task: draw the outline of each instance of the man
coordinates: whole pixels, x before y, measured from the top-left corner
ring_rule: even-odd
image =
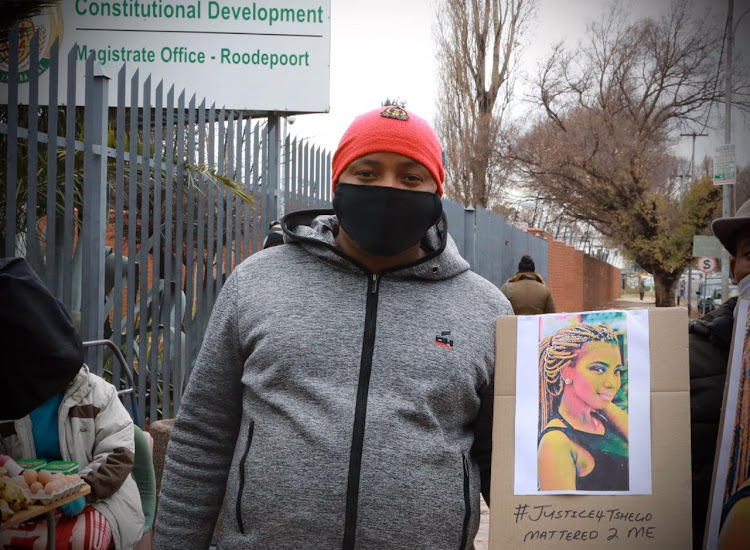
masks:
[[[479,492],[489,499],[495,317],[512,313],[508,301],[492,284],[471,272],[448,234],[441,202],[444,177],[441,146],[427,122],[401,108],[385,107],[358,116],[345,133],[333,158],[334,211],[320,216],[320,211],[290,213],[282,219],[286,243],[245,260],[229,277],[219,297],[171,435],[162,484],[155,548],[206,549],[222,502],[226,509],[219,537],[221,548],[296,549],[472,548],[479,521]]]
[[[501,290],[509,299],[516,315],[530,315],[556,312],[554,301],[551,293],[541,276],[535,272],[535,264],[530,256],[524,255],[518,263],[518,273],[506,281]]]
[[[735,306],[737,302],[736,296],[724,302],[721,306],[689,324],[689,346],[691,398],[691,440],[692,454],[693,542],[695,550],[702,547],[718,431],[723,399],[725,379],[731,341]],[[730,269],[733,283],[739,286],[739,295],[750,296],[748,287],[750,271],[750,201],[746,201],[733,217],[715,219],[712,224],[713,232],[730,254]]]
[[[645,277],[641,276],[639,280],[639,297],[642,302],[644,299],[645,294],[646,290]]]

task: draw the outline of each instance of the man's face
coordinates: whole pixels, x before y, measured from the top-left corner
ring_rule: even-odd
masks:
[[[736,239],[736,246],[735,255],[730,260],[730,269],[733,275],[732,280],[735,285],[739,283],[743,278],[750,274],[750,229],[740,233]]]
[[[349,164],[339,177],[338,182],[361,185],[372,185],[433,193],[437,193],[437,183],[425,166],[408,157],[399,154],[383,152],[370,154],[360,157]]]

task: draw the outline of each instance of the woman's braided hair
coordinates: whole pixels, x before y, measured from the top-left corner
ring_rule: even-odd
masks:
[[[577,324],[560,329],[551,336],[543,339],[539,346],[540,404],[539,431],[543,430],[552,416],[556,405],[563,391],[562,369],[572,364],[576,359],[583,345],[592,342],[606,342],[619,345],[617,339],[607,324]]]

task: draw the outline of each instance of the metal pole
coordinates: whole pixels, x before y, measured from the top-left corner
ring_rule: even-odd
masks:
[[[728,0],[727,33],[727,63],[726,86],[725,111],[725,119],[724,140],[725,144],[731,144],[731,119],[732,97],[732,66],[733,44],[733,0]],[[722,279],[722,300],[726,300],[728,293],[729,263],[729,255],[726,249],[722,249],[721,265]],[[724,185],[722,191],[722,217],[730,217],[732,214],[731,201],[732,188],[728,185]]]
[[[279,220],[279,198],[281,187],[281,176],[280,167],[282,138],[281,137],[281,118],[278,114],[272,113],[268,115],[268,138],[269,142],[268,151],[268,172],[267,191],[265,194],[267,200],[263,205],[268,213],[267,221]],[[267,227],[262,227],[263,231],[267,231]]]
[[[464,209],[464,257],[469,264],[471,270],[475,269],[475,208],[470,205]]]
[[[102,67],[95,59],[93,52],[86,61],[86,77],[84,125],[84,180],[83,223],[78,246],[82,246],[82,262],[85,267],[82,274],[81,333],[82,340],[99,340],[103,338],[104,314],[105,245],[104,238],[106,232],[107,216],[106,202],[107,198],[107,139],[108,117],[108,93],[109,79]],[[86,351],[85,360],[94,373],[101,374],[102,364],[102,348],[91,348]]]

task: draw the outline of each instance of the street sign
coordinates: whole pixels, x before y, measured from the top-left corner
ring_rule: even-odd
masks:
[[[717,265],[716,258],[710,257],[700,257],[697,263],[697,266],[700,271],[706,274],[711,273],[715,271]]]
[[[720,185],[735,184],[736,178],[735,147],[732,143],[718,147],[714,156],[714,176],[713,180],[715,185]]]
[[[718,239],[713,236],[706,236],[696,235],[693,239],[693,251],[692,253],[693,257],[705,257],[716,258],[721,257],[723,247]]]
[[[80,79],[88,56],[93,54],[108,76],[113,77],[126,63],[128,81],[137,69],[142,80],[150,73],[155,86],[162,80],[165,92],[173,85],[179,90],[186,89],[186,103],[194,92],[198,103],[205,97],[208,106],[215,103],[217,111],[222,108],[260,113],[322,113],[330,110],[331,24],[331,0],[64,0],[44,9],[39,16],[21,23],[21,36],[38,31],[40,38],[38,68],[31,68],[28,52],[28,38],[22,38],[22,63],[19,72],[18,104],[29,104],[28,74],[32,69],[39,72],[39,105],[47,104],[50,85],[50,58],[52,41],[59,40],[59,60],[64,63],[73,47],[79,78],[76,92],[75,105],[85,105],[85,87]],[[8,85],[7,40],[0,39],[0,104],[8,104]],[[68,72],[61,69],[58,78],[58,103],[68,102]],[[109,85],[109,105],[118,105],[118,85]],[[125,103],[130,105],[130,86],[125,87]],[[138,102],[143,105],[144,95],[138,94]]]

